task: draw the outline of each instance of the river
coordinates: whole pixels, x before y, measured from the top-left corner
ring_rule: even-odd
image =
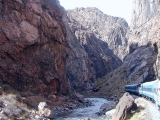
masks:
[[[66,117],[55,118],[57,119],[55,120],[83,120],[88,117],[92,120],[106,120],[106,116],[105,115],[101,116],[99,116],[95,113],[99,112],[100,108],[103,104],[109,102],[105,99],[101,98],[87,98],[85,99],[91,101],[93,105],[88,107],[82,108],[80,108],[73,110],[73,112]]]

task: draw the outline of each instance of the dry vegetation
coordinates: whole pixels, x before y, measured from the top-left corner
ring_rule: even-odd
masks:
[[[5,94],[18,94],[18,92],[9,85],[7,84],[1,84],[1,88],[2,88]]]
[[[1,95],[0,96],[0,118],[4,120],[6,120],[16,118],[22,118],[26,119],[29,115],[28,114],[27,106],[23,103],[17,101],[16,93],[19,93],[13,89],[13,88],[6,84],[1,84],[0,91]]]
[[[119,98],[125,91],[125,89],[124,88],[127,83],[125,80],[126,78],[126,66],[122,66],[109,73],[105,76],[101,78],[98,79],[95,84],[94,83],[95,88],[99,88],[99,91],[97,92],[90,92],[89,94],[90,96],[105,97],[115,97],[115,96]]]
[[[32,112],[32,110],[28,109],[28,107],[24,102],[20,101],[19,102],[18,95],[20,93],[8,85],[6,84],[1,84],[0,87],[0,119],[4,120],[8,120],[11,119],[9,120],[21,119],[25,120],[29,119],[34,118]],[[35,112],[34,109],[33,112]]]

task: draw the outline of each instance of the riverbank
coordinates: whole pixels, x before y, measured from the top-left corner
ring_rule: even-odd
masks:
[[[107,99],[101,98],[85,98],[85,100],[89,100],[92,103],[91,106],[80,108],[74,110],[69,114],[66,116],[56,118],[55,120],[83,120],[87,118],[90,118],[92,120],[106,120],[106,116],[104,115],[99,115],[100,111],[105,108],[102,106],[105,105],[110,104],[110,101],[105,100]]]
[[[3,120],[7,120],[12,118],[13,120],[16,119],[23,119],[27,120],[36,119],[41,119],[46,120],[55,118],[58,116],[62,116],[62,115],[66,116],[74,110],[72,109],[77,109],[77,108],[89,106],[91,104],[89,101],[85,100],[84,99],[83,95],[77,94],[79,93],[70,94],[70,96],[54,95],[52,94],[47,97],[46,97],[42,95],[36,95],[30,92],[19,92],[14,89],[8,85],[6,84],[2,84],[0,87],[0,118]]]
[[[50,106],[48,101],[45,102],[42,96],[35,96],[31,94],[29,95],[31,96],[27,96],[23,93],[20,93],[16,91],[9,86],[7,85],[3,85],[3,86],[0,90],[1,95],[0,98],[0,118],[4,120],[7,120],[12,118],[17,119],[23,119],[27,120],[34,119],[42,119],[47,120],[51,119],[58,120],[83,120],[88,117],[93,119],[91,120],[103,120],[106,118],[104,114],[110,108],[116,104],[112,101],[108,101],[104,98],[84,98],[83,95],[76,93],[70,95],[70,99],[68,99],[64,96],[60,96],[50,95],[48,99],[49,100],[55,99],[55,101],[54,106]],[[62,103],[64,103],[59,105],[60,101]]]

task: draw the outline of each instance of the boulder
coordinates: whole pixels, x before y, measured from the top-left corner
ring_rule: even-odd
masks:
[[[40,102],[38,106],[38,109],[39,113],[43,115],[48,118],[54,118],[54,115],[51,109],[47,107],[49,106],[44,102]]]
[[[135,106],[134,99],[129,93],[125,93],[120,99],[118,104],[117,104],[115,113],[113,115],[112,120],[125,120],[127,117],[127,115],[134,106]]]
[[[4,114],[0,113],[0,120],[8,120],[8,119]]]
[[[77,105],[73,103],[68,103],[67,106],[67,108],[72,109],[76,107]]]
[[[83,102],[84,100],[84,96],[78,93],[75,93],[75,95],[78,101]]]
[[[86,120],[91,120],[91,119],[87,117],[88,118],[83,119]]]
[[[108,102],[110,103],[104,103],[100,108],[100,112],[97,114],[101,115],[106,113],[105,112],[109,110],[114,106],[116,105],[116,102],[112,101]]]
[[[105,115],[106,113],[106,118],[108,118],[110,120],[115,112],[117,110],[113,109],[111,110],[106,112]]]
[[[100,108],[100,110],[107,110],[105,109],[109,107],[109,104],[108,103],[104,103]]]
[[[47,103],[48,101],[49,105],[55,105],[56,101],[56,97],[57,99],[56,95],[49,95],[48,98]]]
[[[43,97],[39,96],[30,96],[30,97],[23,99],[23,103],[24,102],[29,106],[36,108],[37,108],[40,102],[45,102],[47,100]]]
[[[55,101],[56,99],[56,95],[49,95],[48,98],[50,100]]]
[[[146,108],[146,104],[145,104],[143,99],[142,98],[139,98],[135,99],[135,102],[138,108],[142,110]]]

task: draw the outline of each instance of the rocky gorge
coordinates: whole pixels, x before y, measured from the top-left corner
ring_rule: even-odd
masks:
[[[118,102],[119,98],[124,94],[124,86],[128,84],[140,83],[156,79],[159,75],[159,5],[159,0],[133,0],[134,4],[131,27],[129,27],[127,23],[123,18],[113,17],[105,14],[101,11],[94,7],[82,8],[78,8],[66,11],[60,4],[58,0],[0,0],[0,83],[1,87],[0,106],[1,110],[0,117],[3,119],[28,119],[32,118],[39,119],[51,119],[60,114],[69,112],[78,107],[90,106],[91,104],[88,100],[86,101],[83,96],[88,97],[101,97]],[[36,110],[32,111],[28,109],[22,109],[24,104]],[[6,99],[11,100],[13,98],[14,102],[13,107]],[[12,109],[17,109],[16,115]]]
[[[103,76],[121,65],[123,59],[127,53],[126,49],[125,49],[128,43],[127,37],[126,36],[128,28],[128,24],[127,23],[124,19],[116,17],[109,16],[105,14],[101,11],[96,8],[92,7],[90,8],[75,8],[77,9],[67,11],[68,23],[72,32],[74,33],[81,46],[82,46],[88,55],[89,59],[94,63],[93,66],[96,74],[96,78],[102,77]]]

